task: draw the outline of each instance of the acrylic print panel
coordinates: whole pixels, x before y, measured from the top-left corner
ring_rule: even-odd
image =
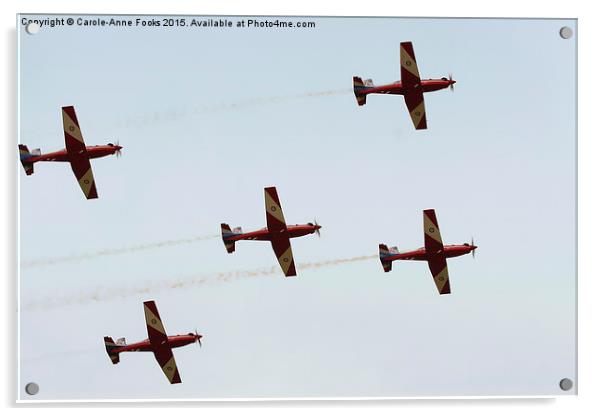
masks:
[[[179,399],[559,395],[576,393],[576,20],[488,19],[19,15],[18,19],[19,139],[19,399],[26,400]],[[569,38],[561,36],[562,27],[570,28]]]

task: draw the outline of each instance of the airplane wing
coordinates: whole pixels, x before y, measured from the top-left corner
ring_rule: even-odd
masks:
[[[86,150],[86,146],[81,132],[75,111],[73,106],[62,107],[62,112],[64,132],[66,148],[68,154],[71,167],[82,190],[87,199],[93,199],[98,198],[97,192],[89,158]]]
[[[269,187],[264,189],[265,205],[268,230],[272,233],[283,233],[287,231],[286,224],[280,202],[278,196],[277,191],[275,187]]]
[[[416,129],[427,129],[425,110],[424,100],[420,76],[416,62],[412,44],[411,42],[402,42],[400,45],[400,54],[401,82],[406,91],[404,95],[404,99],[409,112]]]
[[[437,254],[431,257],[429,257],[428,264],[430,270],[438,290],[440,294],[450,294],[450,287],[448,271],[445,257],[442,252],[441,254]]]
[[[181,381],[179,373],[172,350],[168,343],[168,339],[157,309],[154,301],[146,301],[144,304],[144,310],[149,340],[155,357],[160,366],[171,384],[181,383]]]
[[[424,232],[425,244],[425,249],[428,255],[429,254],[443,253],[443,244],[437,220],[435,210],[433,209],[428,209],[423,211]]]
[[[420,90],[416,92],[404,94],[404,99],[409,112],[416,130],[427,129],[427,125],[426,121],[424,99],[423,94]]]
[[[296,270],[294,262],[290,240],[287,236],[279,238],[272,238],[271,243],[275,254],[284,273],[286,277],[296,276]]]
[[[413,86],[420,85],[420,77],[414,54],[412,42],[400,42],[400,55],[401,75],[402,85]]]
[[[267,223],[267,227],[271,235],[271,243],[274,251],[285,276],[296,276],[296,272],[292,250],[286,224],[277,192],[276,187],[269,187],[264,189]]]
[[[423,211],[424,228],[425,248],[427,255],[429,268],[433,277],[438,290],[440,294],[446,294],[450,293],[450,289],[449,278],[446,260],[444,253],[444,249],[439,227],[434,209],[428,209]]]

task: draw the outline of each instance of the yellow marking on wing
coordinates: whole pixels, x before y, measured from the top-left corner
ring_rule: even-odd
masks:
[[[431,220],[427,215],[426,213],[423,214],[424,222],[424,233],[428,235],[432,238],[438,242],[442,244],[442,240],[440,232],[438,227]]]
[[[266,212],[284,224],[285,222],[284,216],[280,205],[276,203],[267,191],[264,191],[265,197],[265,206]]]
[[[293,262],[292,250],[290,244],[288,248],[278,259],[278,260],[282,269],[286,276],[287,275],[290,268],[290,267]]]
[[[170,382],[171,383],[173,383],[173,380],[177,369],[174,356],[173,357],[173,353],[172,356],[168,362],[162,367],[162,369],[164,373]]]
[[[86,197],[88,197],[90,193],[93,183],[94,185],[94,180],[92,171],[91,166],[86,173],[78,180],[80,186]]]
[[[415,126],[416,129],[420,123],[425,116],[425,107],[424,100],[422,100],[420,104],[413,109],[410,113],[413,123]]]
[[[65,110],[62,110],[63,122],[64,131],[74,138],[82,143],[84,143],[83,137],[80,129],[76,123],[70,117]]]
[[[418,68],[416,62],[404,48],[403,45],[400,45],[400,60],[401,66],[410,72],[418,79],[420,79]]]
[[[436,276],[434,276],[434,280],[438,290],[441,293],[445,284],[449,279],[447,266]]]
[[[166,332],[161,321],[158,316],[155,315],[152,310],[151,310],[145,305],[144,304],[144,309],[145,317],[147,325],[160,332],[166,335]]]

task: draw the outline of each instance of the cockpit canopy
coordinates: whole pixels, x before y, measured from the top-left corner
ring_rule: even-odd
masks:
[[[108,143],[108,146],[114,146],[114,144],[112,143]]]

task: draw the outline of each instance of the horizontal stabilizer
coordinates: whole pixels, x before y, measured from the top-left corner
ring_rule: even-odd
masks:
[[[389,257],[390,251],[386,245],[384,244],[380,244],[379,247],[379,257],[382,265],[385,272],[387,272],[391,271],[392,267],[392,262],[386,259]]]
[[[379,257],[384,258],[382,257],[386,257],[389,253],[389,250],[386,244],[379,244]]]
[[[362,106],[366,104],[366,95],[363,91],[367,88],[372,86],[372,80],[366,80],[370,81],[370,85],[364,83],[364,81],[359,77],[354,75],[353,80],[353,88],[356,99],[359,106]]]
[[[237,235],[241,233],[241,228],[239,227],[235,228],[233,232],[229,225],[225,223],[221,223],[221,229],[222,239],[228,253],[233,253],[235,250],[235,240],[230,240],[230,238]]]
[[[27,176],[34,174],[34,169],[33,162],[27,160],[33,156],[37,156],[41,155],[40,149],[36,149],[31,153],[26,145],[19,144],[20,160]]]
[[[115,352],[115,350],[119,348],[124,345],[125,345],[125,340],[126,339],[122,338],[117,342],[119,343],[115,343],[111,337],[105,336],[104,338],[105,346],[107,353],[113,364],[118,364],[120,361],[119,352]],[[123,340],[124,344],[120,346],[119,341]]]

